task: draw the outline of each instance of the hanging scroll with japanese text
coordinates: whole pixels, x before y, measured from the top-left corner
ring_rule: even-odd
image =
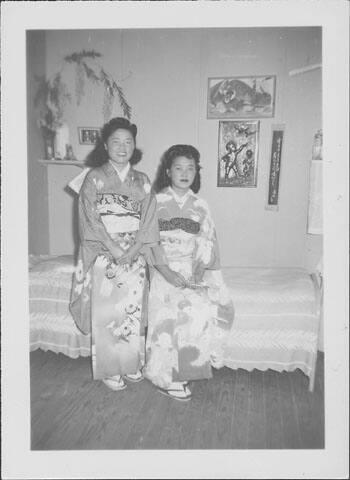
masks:
[[[280,179],[281,163],[283,142],[285,126],[283,125],[272,125],[272,136],[271,153],[270,168],[269,177],[268,194],[268,198],[267,202],[266,209],[273,210],[278,210],[279,193]]]

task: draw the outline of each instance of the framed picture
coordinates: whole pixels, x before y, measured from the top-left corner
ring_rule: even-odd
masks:
[[[217,185],[220,187],[257,187],[257,169],[258,151],[259,129],[259,120],[254,121],[219,121],[219,128],[218,155],[218,180]]]
[[[269,180],[268,193],[268,197],[266,209],[271,210],[278,210],[279,189],[280,177],[282,150],[284,137],[285,125],[281,124],[282,125],[273,125],[272,128],[271,153],[270,164]]]
[[[208,78],[207,119],[240,118],[265,118],[274,116],[275,102],[275,95],[276,75],[267,75],[269,76],[223,77]]]
[[[92,127],[93,128],[87,127],[78,127],[78,129],[79,143],[85,145],[95,145],[100,137],[100,130],[101,129]]]

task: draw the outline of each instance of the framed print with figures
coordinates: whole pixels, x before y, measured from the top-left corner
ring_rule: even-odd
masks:
[[[259,128],[259,120],[254,121],[219,121],[219,128],[218,155],[218,176],[217,187],[257,187],[257,170],[258,150]]]
[[[265,118],[274,116],[275,102],[275,95],[276,75],[269,75],[267,76],[246,76],[224,77],[208,78],[208,85],[207,114],[207,119],[244,118]]]

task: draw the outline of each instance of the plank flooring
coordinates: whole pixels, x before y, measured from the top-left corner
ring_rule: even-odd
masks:
[[[160,394],[152,384],[146,380],[139,383],[129,384],[127,389],[117,392],[110,391],[103,383],[92,380],[90,358],[71,359],[63,355],[38,350],[30,354],[31,372],[31,450],[49,450],[178,449],[324,449],[324,355],[319,353],[318,358],[314,392],[308,392],[308,378],[300,371],[279,373],[271,370],[247,372],[241,369],[233,370],[226,368],[214,371],[213,379],[191,382],[192,400],[183,404]]]

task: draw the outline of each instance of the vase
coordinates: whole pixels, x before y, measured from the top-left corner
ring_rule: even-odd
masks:
[[[55,135],[54,150],[55,158],[59,159],[63,159],[66,155],[67,146],[70,144],[69,139],[69,129],[67,124],[66,123],[62,123],[57,129]]]
[[[76,161],[76,157],[75,157],[72,145],[68,144],[66,147],[66,154],[64,159],[67,160]]]
[[[51,160],[55,158],[55,154],[54,150],[55,144],[54,146],[55,134],[54,132],[50,133],[47,133],[44,137],[45,157],[46,160]]]
[[[315,160],[322,160],[322,142],[323,144],[322,130],[318,130],[316,134],[314,136],[314,141],[312,151],[312,159]]]

